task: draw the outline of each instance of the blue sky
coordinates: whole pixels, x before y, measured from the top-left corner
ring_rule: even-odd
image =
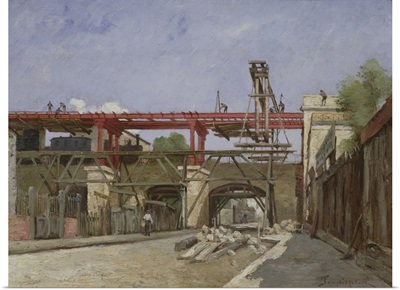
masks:
[[[214,111],[216,92],[220,91],[221,101],[229,105],[229,111],[241,112],[246,111],[248,104],[248,94],[251,90],[251,80],[248,70],[248,59],[265,59],[269,65],[271,85],[277,97],[283,92],[286,111],[298,111],[304,94],[317,94],[321,88],[329,94],[337,94],[336,85],[349,74],[355,74],[362,63],[369,58],[376,58],[391,75],[392,68],[392,0],[308,0],[192,1],[115,1],[13,0],[9,2],[9,110],[46,110],[46,104],[50,99],[55,105],[62,101],[71,109],[86,111],[120,109],[131,112],[149,112],[190,111],[207,112]],[[213,137],[211,132],[207,138],[206,149],[218,149],[232,147],[230,143]],[[300,144],[300,132],[290,132],[291,140],[298,151]],[[141,132],[143,137],[151,140],[161,132]]]

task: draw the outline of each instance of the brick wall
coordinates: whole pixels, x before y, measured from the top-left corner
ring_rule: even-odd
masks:
[[[24,217],[13,215],[9,215],[9,241],[28,240],[29,234],[29,217]],[[65,218],[65,222],[64,224],[65,228],[64,233],[64,238],[73,238],[77,236],[76,234],[77,224],[77,220],[73,218]]]

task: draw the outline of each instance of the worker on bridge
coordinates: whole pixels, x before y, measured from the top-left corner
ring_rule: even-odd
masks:
[[[222,103],[221,102],[220,108],[220,112],[222,109],[224,113],[227,113],[228,107],[226,104]]]
[[[281,99],[279,105],[279,110],[282,114],[283,113],[285,109],[285,105],[282,101]]]
[[[50,100],[47,105],[48,111],[50,113],[51,113],[53,108],[53,105]]]
[[[327,95],[321,88],[320,93],[321,97],[322,96],[321,106],[325,106],[326,104]]]
[[[65,112],[66,110],[66,105],[62,102],[60,102],[60,106],[61,110]]]

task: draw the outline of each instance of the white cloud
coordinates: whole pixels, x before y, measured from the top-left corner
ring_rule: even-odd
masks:
[[[236,37],[249,30],[253,27],[253,24],[249,23],[245,23],[237,27],[227,30],[226,33],[231,36]]]

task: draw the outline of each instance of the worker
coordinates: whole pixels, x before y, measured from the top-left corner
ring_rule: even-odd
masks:
[[[321,97],[322,96],[321,106],[325,106],[326,104],[327,95],[321,88],[320,93]]]
[[[274,113],[274,109],[271,107],[269,110],[270,113]]]
[[[243,218],[243,223],[248,223],[247,218],[247,213],[244,213]]]
[[[66,105],[62,102],[60,102],[60,107],[62,111],[66,111]]]
[[[227,113],[228,107],[226,104],[222,103],[221,102],[220,109],[220,110],[223,109],[223,112],[226,113]]]
[[[239,218],[241,225],[243,223],[244,215],[242,211],[241,210],[239,214]]]
[[[279,107],[279,111],[283,113],[285,109],[285,106],[283,102],[281,101],[283,100],[280,100]]]
[[[147,210],[145,215],[144,215],[143,219],[145,223],[145,234],[143,235],[148,236],[150,236],[151,229],[151,225],[153,224],[152,216],[151,218],[150,212],[151,211]]]
[[[51,113],[53,108],[53,105],[50,100],[47,105],[48,108],[48,112]]]

